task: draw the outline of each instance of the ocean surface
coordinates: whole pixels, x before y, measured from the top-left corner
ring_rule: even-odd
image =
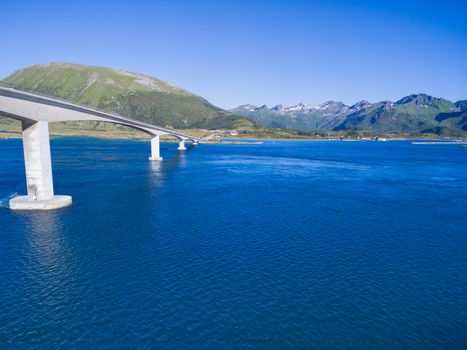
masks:
[[[174,143],[161,144],[163,163],[148,161],[150,142],[103,140],[87,138],[59,138],[51,141],[56,194],[73,195],[73,206],[52,212],[13,212],[8,209],[8,198],[26,191],[21,140],[0,140],[0,349],[120,349],[400,349],[467,349],[467,149],[454,145],[414,145],[406,142],[267,142],[261,145],[201,145],[179,154]]]

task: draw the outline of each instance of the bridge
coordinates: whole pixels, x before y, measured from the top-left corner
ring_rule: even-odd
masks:
[[[9,203],[10,208],[14,210],[45,210],[61,208],[71,205],[72,201],[71,196],[59,195],[54,194],[48,123],[53,122],[78,121],[93,121],[113,123],[130,127],[151,135],[151,154],[149,158],[152,161],[161,161],[160,150],[160,135],[171,135],[179,140],[178,150],[186,150],[185,142],[190,140],[194,146],[200,142],[198,138],[183,134],[175,131],[90,108],[78,105],[62,100],[34,93],[22,91],[12,87],[0,85],[0,116],[9,117],[21,121],[27,189],[27,195],[12,198]]]

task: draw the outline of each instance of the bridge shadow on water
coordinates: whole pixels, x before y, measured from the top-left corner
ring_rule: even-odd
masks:
[[[189,145],[186,150],[179,151],[179,152],[167,157],[164,157],[162,161],[150,161],[151,175],[151,179],[155,180],[159,177],[163,177],[167,173],[181,167],[185,167],[187,164],[187,159],[188,153],[192,152],[196,147],[193,145]]]

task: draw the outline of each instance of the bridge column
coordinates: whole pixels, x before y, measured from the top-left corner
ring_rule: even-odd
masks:
[[[32,121],[28,122],[22,122],[22,129],[23,145],[26,175],[27,191],[27,196],[21,196],[11,199],[9,203],[10,208],[14,210],[44,210],[64,207],[70,205],[72,201],[70,196],[54,196],[51,160],[49,135],[48,122],[42,121]]]
[[[179,143],[179,145],[177,149],[180,150],[186,150],[185,144],[185,140],[183,138]]]
[[[151,139],[151,155],[149,158],[149,160],[154,161],[159,161],[163,159],[164,158],[160,157],[160,137],[158,134]]]

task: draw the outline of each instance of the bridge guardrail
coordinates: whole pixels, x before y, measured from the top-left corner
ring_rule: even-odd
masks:
[[[59,97],[52,96],[31,90],[22,88],[9,84],[1,83],[0,81],[0,87],[9,89],[28,94],[34,95],[48,99],[53,100],[75,106],[88,109],[99,113],[106,114],[113,117],[121,118],[130,122],[137,123],[144,127],[152,128],[175,136],[179,136],[187,139],[199,141],[199,139],[176,131],[137,120],[121,116],[117,114],[92,107],[84,105],[80,105],[64,99]]]

